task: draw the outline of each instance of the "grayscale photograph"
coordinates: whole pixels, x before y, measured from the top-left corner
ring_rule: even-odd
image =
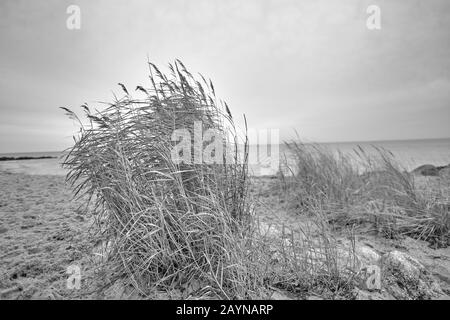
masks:
[[[293,302],[348,300],[450,300],[450,2],[446,0],[167,0],[1,0],[0,13],[0,300],[129,300],[173,302],[164,309],[175,316],[256,315],[265,319],[282,311],[279,299]]]

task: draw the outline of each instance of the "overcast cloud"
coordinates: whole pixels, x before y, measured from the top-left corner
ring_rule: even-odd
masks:
[[[119,81],[133,89],[136,85],[148,85],[146,60],[148,54],[153,62],[163,66],[178,57],[193,71],[200,72],[212,79],[220,96],[228,102],[235,116],[246,114],[251,128],[279,128],[284,139],[292,136],[295,129],[306,139],[321,141],[355,141],[450,137],[450,2],[446,0],[414,1],[410,0],[386,1],[249,0],[119,1],[11,1],[1,0],[0,5],[0,152],[39,151],[61,150],[69,146],[75,128],[58,107],[76,107],[86,102],[94,106],[96,101],[112,100],[112,90],[120,94]],[[81,9],[81,30],[66,29],[66,7],[76,3]],[[381,30],[367,30],[367,7],[372,4],[381,7]]]

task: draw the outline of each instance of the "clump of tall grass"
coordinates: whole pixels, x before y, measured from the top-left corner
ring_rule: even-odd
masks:
[[[309,143],[304,143],[294,140],[285,143],[290,157],[294,159],[294,165],[286,163],[283,165],[293,174],[289,177],[283,177],[284,183],[295,187],[296,192],[295,197],[300,206],[306,208],[319,204],[336,205],[340,206],[350,204],[354,199],[354,195],[360,186],[360,182],[358,179],[358,173],[353,164],[351,158],[347,155],[340,152],[335,154],[326,148],[317,144]]]
[[[252,280],[243,264],[246,253],[246,235],[250,229],[251,212],[247,199],[248,180],[247,163],[248,152],[246,134],[239,135],[227,105],[216,98],[213,85],[202,77],[198,81],[178,60],[168,66],[171,72],[167,75],[149,62],[151,88],[144,88],[139,86],[135,89],[144,97],[136,99],[124,85],[119,83],[125,94],[100,111],[91,112],[87,105],[82,105],[88,124],[69,109],[64,108],[70,117],[79,121],[80,131],[63,164],[70,170],[66,178],[73,184],[77,195],[86,195],[95,202],[98,224],[105,240],[110,244],[109,259],[119,273],[126,274],[140,294],[149,295],[153,288],[169,289],[190,287],[192,283],[198,283],[194,289],[201,295],[211,295],[229,298],[245,298],[251,288],[248,282]],[[193,139],[196,121],[202,124],[200,134],[211,128],[231,139],[219,164],[210,164],[174,161],[172,151],[176,141],[172,141],[173,130],[182,129],[187,130],[192,138],[192,155],[199,151]],[[243,151],[236,148],[239,144],[245,146]]]
[[[335,225],[346,225],[370,223],[374,225],[376,230],[388,237],[393,238],[405,235],[428,241],[433,244],[446,246],[450,244],[450,233],[449,198],[443,194],[443,189],[437,192],[425,192],[418,187],[414,176],[401,167],[390,151],[375,147],[375,153],[369,153],[360,147],[352,154],[335,153],[323,146],[294,141],[286,143],[289,155],[294,158],[294,164],[285,162],[285,166],[290,168],[291,176],[281,176],[284,184],[293,196],[291,200],[300,211],[314,214],[319,204],[328,214],[328,220]]]
[[[373,157],[365,155],[367,166],[366,173],[363,180],[366,186],[365,192],[367,213],[374,216],[377,228],[390,237],[397,237],[401,235],[406,235],[429,242],[434,245],[441,246],[450,245],[450,223],[449,202],[446,190],[442,186],[436,190],[431,185],[425,186],[425,190],[421,190],[414,176],[401,167],[391,152],[376,147],[377,155]],[[361,149],[360,156],[364,151]]]

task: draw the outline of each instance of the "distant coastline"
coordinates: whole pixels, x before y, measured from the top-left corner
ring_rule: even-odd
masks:
[[[50,156],[46,156],[32,157],[28,157],[24,156],[26,157],[0,157],[0,161],[10,161],[27,160],[32,160],[49,159],[54,159],[58,157]]]

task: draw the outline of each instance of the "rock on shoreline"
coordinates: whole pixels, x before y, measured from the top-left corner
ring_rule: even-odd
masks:
[[[442,174],[449,173],[450,173],[450,164],[445,166],[435,166],[430,164],[426,164],[426,165],[419,166],[418,168],[414,169],[411,173],[416,175],[429,176],[438,176]]]

